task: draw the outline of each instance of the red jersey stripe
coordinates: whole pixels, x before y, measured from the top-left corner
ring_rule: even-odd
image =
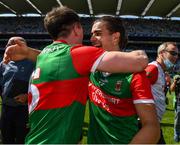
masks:
[[[88,81],[89,81],[88,77],[81,77],[83,78],[78,78],[70,80],[59,81],[47,82],[38,84],[34,84],[38,90],[39,94],[39,98],[33,101],[36,102],[38,99],[37,105],[35,108],[35,110],[45,110],[49,109],[62,108],[70,105],[75,101],[79,102],[83,105],[87,104],[86,103],[87,98],[88,94],[87,88],[88,86]],[[31,99],[31,95],[33,94],[33,90],[30,94],[29,92],[29,102],[27,103],[31,104],[33,99]],[[71,90],[68,89],[71,88]]]
[[[93,92],[89,94],[89,95],[91,102],[92,102],[97,106],[105,110],[111,114],[117,116],[131,116],[136,114],[136,113],[133,102],[132,98],[120,98],[105,94],[100,88],[96,86],[91,83],[89,83],[89,92]]]

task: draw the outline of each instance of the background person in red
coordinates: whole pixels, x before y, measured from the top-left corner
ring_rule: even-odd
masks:
[[[178,58],[178,50],[177,46],[175,42],[164,42],[158,47],[157,54],[157,60],[150,63],[149,64],[145,70],[146,70],[146,74],[149,79],[151,84],[151,88],[154,98],[156,106],[157,113],[159,122],[161,122],[161,120],[166,109],[166,104],[165,100],[166,100],[165,92],[165,87],[166,83],[165,78],[165,71],[171,70],[176,62]],[[161,129],[161,137],[159,141],[159,144],[165,144],[165,142],[162,131]]]

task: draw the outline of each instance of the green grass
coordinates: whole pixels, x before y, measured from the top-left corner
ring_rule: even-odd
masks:
[[[174,93],[170,94],[172,95],[168,94],[169,104],[167,106],[166,113],[164,115],[161,125],[163,132],[164,137],[166,142],[166,144],[178,144],[176,143],[175,143],[173,139],[174,131],[174,114],[173,99]],[[83,133],[83,138],[82,143],[85,144],[87,143],[87,132],[89,121],[89,112],[88,107],[89,107],[87,103],[86,109],[86,113],[84,122]]]
[[[167,144],[180,144],[180,143],[178,143],[174,142],[173,135],[174,137],[174,114],[173,99],[174,93],[170,94],[172,95],[168,94],[169,104],[167,106],[166,113],[164,114],[163,119],[161,124],[163,132],[164,137]]]
[[[89,104],[87,101],[86,108],[85,117],[84,121],[83,134],[82,144],[87,144],[87,134],[89,122]]]

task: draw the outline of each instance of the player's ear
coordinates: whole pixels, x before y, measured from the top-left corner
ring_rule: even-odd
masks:
[[[112,40],[114,45],[118,45],[120,40],[120,33],[118,32],[116,32],[112,34],[112,39],[114,40]]]

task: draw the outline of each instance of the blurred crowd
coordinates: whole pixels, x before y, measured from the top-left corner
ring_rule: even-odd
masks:
[[[163,20],[149,19],[129,19],[125,18],[124,20],[124,24],[128,33],[129,36],[138,36],[157,37],[180,37],[180,33],[179,28],[180,22],[178,21]],[[45,30],[43,23],[43,17],[30,17],[32,18],[26,17],[18,17],[20,18],[12,17],[1,17],[0,22],[0,33],[47,33]],[[89,34],[91,27],[90,27],[94,19],[95,18],[84,17],[80,19],[82,20],[81,21],[85,31],[85,34]]]

